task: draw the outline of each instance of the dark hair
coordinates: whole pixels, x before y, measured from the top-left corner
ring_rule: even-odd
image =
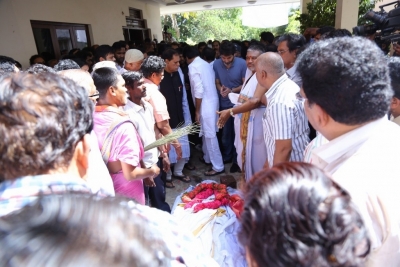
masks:
[[[72,69],[80,69],[80,67],[74,60],[70,59],[62,59],[54,66],[54,70],[57,71],[67,70]]]
[[[33,64],[35,65],[31,65],[25,72],[29,73],[30,74],[49,73],[56,73],[56,71],[52,68],[42,64]]]
[[[390,87],[390,82],[387,62],[381,50],[372,42],[364,38],[358,37],[340,37],[321,41],[314,44],[308,48],[299,56],[297,69],[303,81],[303,89],[308,100],[309,104],[317,103],[334,120],[340,123],[351,125],[355,125],[365,123],[382,117],[388,112],[389,106],[393,92]]]
[[[199,52],[197,48],[193,46],[188,46],[184,48],[183,55],[185,58],[192,59],[198,56],[199,56]],[[204,50],[203,51],[204,53]]]
[[[5,56],[0,55],[0,76],[5,74],[7,73],[11,73],[15,72],[16,61],[12,58]]]
[[[122,74],[123,79],[125,80],[126,86],[134,87],[134,82],[138,82],[139,81],[143,78],[143,74],[141,72],[131,71],[127,71]]]
[[[261,39],[264,41],[269,42],[267,43],[272,44],[274,40],[275,37],[274,36],[271,32],[262,32],[260,35]]]
[[[202,58],[207,61],[211,61],[215,60],[215,57],[216,53],[212,48],[206,47],[205,47],[202,52]]]
[[[81,140],[84,135],[92,130],[93,124],[92,118],[93,106],[88,96],[87,91],[69,79],[63,78],[56,74],[50,73],[44,73],[33,75],[26,73],[16,73],[11,76],[3,78],[0,83],[0,101],[1,105],[0,120],[0,135],[4,139],[0,147],[0,170],[0,180],[4,179],[9,180],[23,176],[45,174],[52,170],[68,167],[72,159],[77,142]]]
[[[350,196],[335,183],[321,170],[315,166],[307,163],[292,163],[287,162],[279,164],[268,170],[264,170],[254,175],[245,188],[244,209],[240,219],[242,225],[239,235],[239,240],[247,249],[252,259],[260,266],[272,266],[276,267],[295,266],[322,267],[331,266],[361,266],[363,258],[369,253],[370,245],[366,228],[355,206],[351,201]]]
[[[147,267],[170,266],[172,259],[171,253],[164,240],[160,238],[162,229],[156,228],[145,215],[142,208],[126,199],[113,197],[101,198],[93,195],[74,193],[65,193],[42,196],[30,205],[25,206],[20,210],[0,218],[0,266],[15,266],[14,263],[19,266],[123,266]]]
[[[200,47],[204,47],[208,45],[207,44],[206,42],[199,42],[197,46],[198,49],[200,49]]]
[[[225,41],[220,44],[220,55],[226,56],[230,56],[235,54],[236,49],[233,43],[229,41]]]
[[[321,40],[326,39],[328,39],[338,37],[346,37],[344,36],[352,37],[352,36],[351,32],[346,29],[335,29],[321,35]]]
[[[316,32],[316,34],[324,35],[322,34],[324,34],[332,31],[336,29],[335,28],[331,26],[323,26],[319,28]]]
[[[108,54],[114,54],[113,48],[111,46],[107,45],[101,45],[97,47],[95,51],[95,58],[96,62],[99,62],[101,57],[105,59]]]
[[[161,58],[156,56],[149,56],[148,58],[144,59],[144,60],[141,66],[141,72],[144,74],[142,75],[146,78],[148,78],[154,73],[159,73],[163,71],[166,65],[165,61]]]
[[[70,50],[68,54],[69,55],[73,55],[77,53],[77,52],[81,50],[78,48],[74,48]]]
[[[394,97],[400,99],[400,58],[398,57],[390,57],[388,60],[389,72],[391,81],[391,85],[394,92]]]
[[[119,74],[117,70],[113,68],[106,67],[102,67],[97,69],[92,72],[92,77],[96,88],[99,93],[99,97],[102,98],[106,95],[107,90],[112,86],[116,86]]]
[[[290,34],[285,34],[279,37],[276,43],[277,46],[282,42],[286,41],[287,42],[287,46],[290,52],[294,50],[299,49],[305,45],[306,44],[306,40],[304,36],[299,34],[298,34],[288,33]]]
[[[30,64],[31,65],[35,64],[34,61],[38,58],[42,58],[44,61],[44,58],[42,56],[38,55],[32,55],[29,60]]]
[[[161,58],[165,60],[172,60],[172,59],[174,55],[178,55],[179,57],[179,53],[175,50],[171,48],[166,49],[163,53],[162,52]]]
[[[265,46],[263,44],[259,43],[251,43],[248,48],[247,51],[251,50],[252,51],[257,51],[261,53],[261,54],[266,52]]]
[[[77,65],[81,68],[85,65],[89,67],[89,64],[85,61],[80,58],[76,57],[72,59],[76,64],[79,64]]]
[[[126,42],[124,41],[116,41],[118,42],[114,42],[112,46],[114,53],[118,50],[122,49],[122,48],[126,49]]]

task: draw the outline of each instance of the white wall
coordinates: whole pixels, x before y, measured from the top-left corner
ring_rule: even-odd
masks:
[[[20,62],[24,68],[29,66],[29,57],[37,52],[32,30],[30,20],[35,20],[59,22],[72,23],[89,24],[89,28],[92,44],[107,44],[112,45],[113,42],[124,39],[123,35],[122,26],[126,26],[125,16],[129,16],[129,7],[140,9],[143,11],[143,18],[147,20],[147,25],[151,30],[152,34],[156,34],[160,40],[162,33],[159,6],[133,0],[28,0],[0,0],[0,55],[10,56]]]

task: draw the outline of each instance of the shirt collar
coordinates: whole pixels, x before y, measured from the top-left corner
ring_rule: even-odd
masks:
[[[143,109],[145,110],[146,106],[145,108],[145,100],[144,102],[142,98],[141,101],[142,105],[138,105],[132,101],[128,99],[127,106],[128,106],[134,109],[136,113],[137,112],[138,112]]]
[[[266,93],[266,95],[267,99],[271,97],[276,91],[282,83],[286,81],[288,78],[289,77],[285,74],[283,74],[280,78],[275,81],[270,88]]]
[[[366,142],[375,131],[379,130],[381,125],[387,121],[387,117],[386,114],[383,118],[373,121],[340,136],[332,140],[328,143],[321,146],[315,149],[312,153],[312,163],[323,169],[329,173],[335,172],[341,164],[357,152],[360,147]]]
[[[286,73],[288,76],[290,78],[294,76],[297,70],[297,66],[295,63],[295,65],[291,67],[291,68],[286,71]]]
[[[395,119],[391,114],[390,120],[395,123],[399,125],[400,125],[400,116],[397,116]]]

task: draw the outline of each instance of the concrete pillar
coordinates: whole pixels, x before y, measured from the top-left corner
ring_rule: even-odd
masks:
[[[357,26],[358,19],[359,1],[360,0],[337,0],[336,12],[335,21],[335,28],[340,28],[349,30],[351,32],[353,27]]]
[[[301,0],[300,3],[300,8],[301,14],[303,14],[307,13],[307,4],[313,2],[313,0]]]

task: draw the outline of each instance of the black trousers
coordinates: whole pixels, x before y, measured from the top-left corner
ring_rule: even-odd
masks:
[[[154,181],[156,185],[156,187],[152,187],[144,186],[144,189],[146,205],[171,213],[171,210],[169,204],[165,201],[166,199],[166,192],[165,188],[166,180],[166,174],[163,170],[162,158],[159,158],[158,162],[157,164],[160,169],[160,172],[158,176],[154,178]]]

